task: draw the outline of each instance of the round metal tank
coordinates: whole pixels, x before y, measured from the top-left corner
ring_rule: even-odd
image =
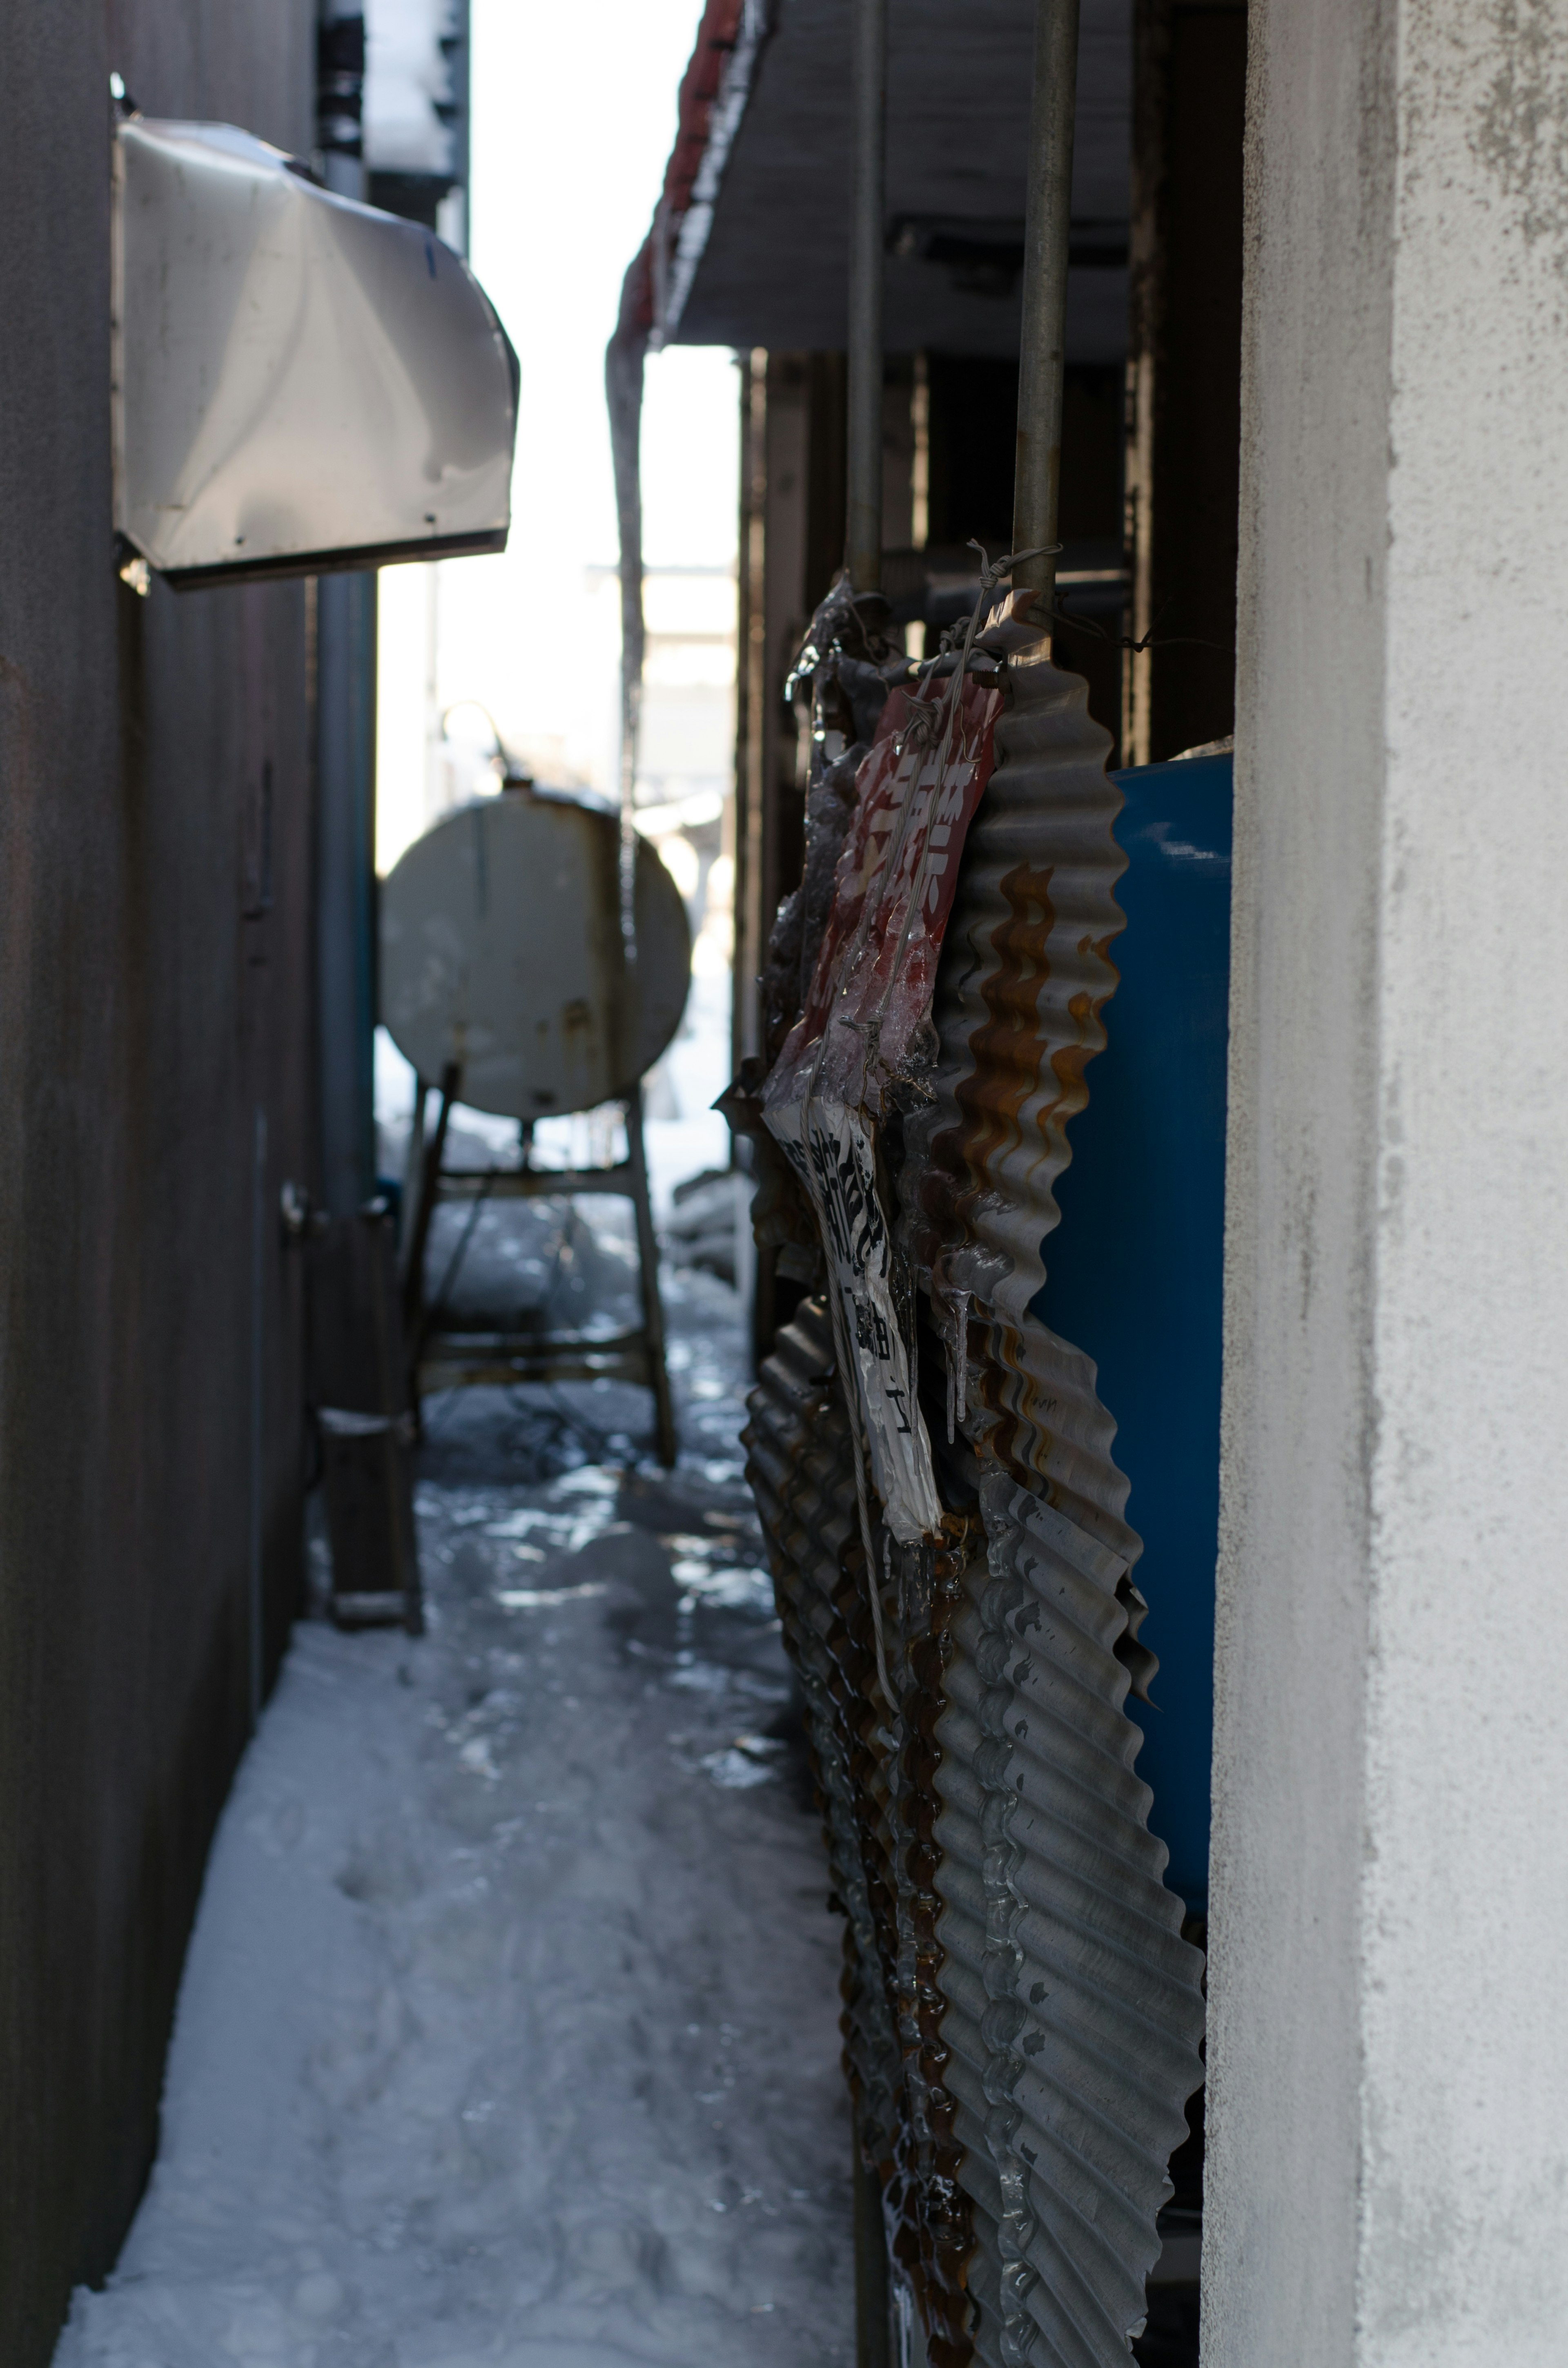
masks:
[[[1233,765],[1230,756],[1179,760],[1113,775],[1127,801],[1114,830],[1129,863],[1115,891],[1127,923],[1110,949],[1120,980],[1103,1013],[1108,1042],[1087,1070],[1088,1104],[1070,1123],[1071,1161],[1054,1187],[1062,1222],[1043,1245],[1048,1278],[1033,1306],[1042,1322],[1096,1360],[1099,1398],[1118,1426],[1113,1458],[1131,1484],[1126,1517],[1145,1545],[1132,1576],[1151,1606],[1141,1637],[1160,1658],[1151,1709],[1130,1698],[1127,1710],[1146,1734],[1137,1770],[1154,1793],[1149,1824],[1170,1849],[1169,1884],[1197,1911],[1207,1907],[1215,1577],[1218,1523]]]
[[[615,815],[566,798],[511,790],[456,810],[410,847],[383,883],[381,900],[381,1000],[383,1023],[421,1078],[436,1083],[451,1062],[460,1067],[460,1099],[472,1108],[525,1121],[591,1108],[628,1091],[671,1042],[684,1009],[689,983],[690,933],[681,894],[653,849],[639,838],[635,881],[636,964],[630,976],[623,959],[619,902],[619,826]]]

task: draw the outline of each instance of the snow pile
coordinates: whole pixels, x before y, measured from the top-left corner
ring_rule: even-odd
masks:
[[[647,1427],[641,1394],[583,1390],[522,1405],[485,1392],[437,1403],[418,1505],[432,1626],[424,1641],[303,1626],[220,1830],[181,1997],[158,2167],[108,2289],[78,2295],[55,2368],[829,2368],[852,2353],[848,2123],[836,2058],[839,1941],[756,1535],[738,1474],[739,1350],[733,1294],[705,1276],[668,1282],[688,1458],[675,1475],[569,1464],[584,1440]]]

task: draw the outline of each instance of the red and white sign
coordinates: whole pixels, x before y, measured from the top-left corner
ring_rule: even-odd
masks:
[[[941,1519],[929,1440],[916,1401],[911,1346],[902,1336],[892,1289],[890,1229],[875,1182],[875,1133],[888,1087],[900,1075],[929,1011],[964,838],[994,765],[994,729],[1003,703],[999,690],[966,677],[891,694],[858,780],[858,810],[836,872],[834,901],[803,1013],[783,1047],[763,1093],[766,1121],[807,1188],[822,1229],[831,1286],[838,1296],[866,1427],[874,1479],[892,1534],[909,1544],[935,1532]]]

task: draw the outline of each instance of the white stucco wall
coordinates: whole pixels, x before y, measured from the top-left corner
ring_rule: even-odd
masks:
[[[1226,1394],[1219,1645],[1204,2368],[1534,2368],[1568,2360],[1567,1707],[1562,1691],[1568,1488],[1568,0],[1253,0]]]

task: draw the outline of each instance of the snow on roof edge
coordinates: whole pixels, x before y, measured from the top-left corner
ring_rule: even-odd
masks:
[[[749,98],[759,56],[771,28],[772,0],[706,0],[691,58],[679,88],[676,134],[652,227],[627,273],[621,321],[645,330],[653,350],[669,341],[676,330],[709,236],[723,174]]]

